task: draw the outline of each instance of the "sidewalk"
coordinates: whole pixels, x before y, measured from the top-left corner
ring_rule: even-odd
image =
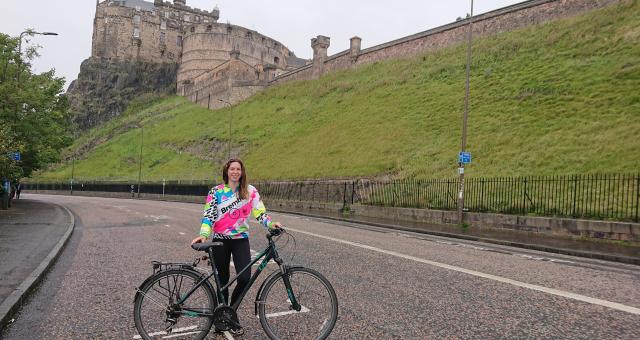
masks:
[[[9,317],[32,286],[41,279],[42,275],[53,261],[70,235],[74,224],[73,216],[65,209],[59,206],[35,200],[25,199],[13,200],[13,206],[8,210],[0,210],[0,274],[0,329],[8,321]]]

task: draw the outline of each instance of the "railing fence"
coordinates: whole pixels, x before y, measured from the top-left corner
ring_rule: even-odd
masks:
[[[551,216],[639,222],[640,174],[595,174],[588,175],[539,176],[486,178],[467,178],[465,184],[465,210],[472,212],[486,212],[510,214]],[[345,207],[354,204],[397,207],[455,210],[457,206],[458,179],[416,180],[412,179],[387,181],[364,179],[357,180],[263,181],[254,183],[263,198],[270,199],[304,201],[341,204]],[[205,196],[211,185],[201,184],[179,184],[174,181],[162,183],[142,183],[139,192],[149,194]],[[138,192],[137,183],[86,183],[74,183],[73,191]],[[26,183],[25,189],[71,191],[70,183]]]

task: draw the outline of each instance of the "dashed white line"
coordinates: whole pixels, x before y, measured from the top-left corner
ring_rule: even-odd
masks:
[[[428,260],[412,256],[359,243],[344,240],[287,227],[287,231],[292,231],[344,244],[366,249],[381,253],[398,257],[438,267],[492,280],[546,293],[605,307],[626,312],[640,316],[640,308],[629,306],[622,304],[564,291],[518,281],[490,274],[480,272],[446,264]]]

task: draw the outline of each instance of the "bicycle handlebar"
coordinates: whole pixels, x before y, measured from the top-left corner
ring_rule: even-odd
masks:
[[[269,230],[269,234],[268,237],[278,236],[285,232],[284,228],[280,227],[276,228],[274,228]]]

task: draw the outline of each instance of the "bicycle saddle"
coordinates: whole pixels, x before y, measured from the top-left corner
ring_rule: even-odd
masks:
[[[197,251],[208,251],[208,249],[209,249],[216,246],[221,246],[224,244],[221,242],[204,242],[202,243],[196,243],[191,245],[192,249],[196,250]]]

